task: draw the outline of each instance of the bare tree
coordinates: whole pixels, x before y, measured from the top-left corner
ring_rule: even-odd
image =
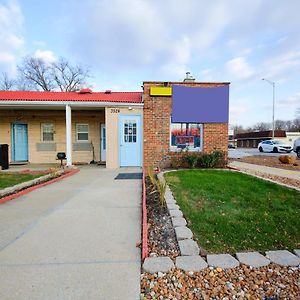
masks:
[[[275,130],[287,130],[287,121],[280,120],[276,120],[275,123]]]
[[[23,79],[23,83],[33,84],[36,89],[38,90],[51,91],[55,87],[51,73],[51,65],[47,63],[43,60],[38,58],[30,57],[25,57],[22,64],[18,66],[18,70],[20,74],[20,78]]]
[[[262,122],[258,122],[260,123],[255,124],[253,127],[254,130],[261,131],[265,131],[270,130],[271,126],[270,127],[270,123]]]
[[[232,128],[234,132],[234,134],[240,133],[244,133],[246,131],[243,127],[242,125],[234,125]]]
[[[81,85],[86,83],[86,80],[89,76],[89,70],[82,67],[83,66],[75,65],[71,65],[68,61],[63,58],[59,58],[61,59],[57,62],[53,63],[51,67],[53,79],[60,90],[66,92],[75,91],[79,89]]]
[[[12,90],[15,86],[16,83],[15,80],[8,77],[7,73],[3,72],[0,77],[0,90],[9,91],[7,90]]]
[[[35,88],[36,90],[40,90],[49,91],[58,90],[66,92],[78,90],[82,84],[84,84],[89,76],[89,70],[81,66],[77,65],[72,65],[70,62],[63,58],[60,58],[58,62],[48,63],[41,59],[33,57],[25,57],[22,64],[18,67],[20,78],[24,89],[29,89],[26,87]]]

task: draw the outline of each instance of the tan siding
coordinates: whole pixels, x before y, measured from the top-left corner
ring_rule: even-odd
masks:
[[[0,110],[0,143],[4,143],[9,144],[10,150],[11,148],[11,124],[15,122],[22,122],[28,124],[29,163],[51,163],[56,162],[56,152],[66,152],[66,141],[65,118],[65,111],[26,110]],[[85,123],[89,124],[89,141],[94,144],[96,161],[100,159],[100,123],[105,123],[104,114],[104,110],[98,111],[72,111],[72,143],[76,142],[76,134],[75,123]],[[41,142],[41,124],[46,122],[54,123],[55,128],[54,141],[56,143],[57,151],[37,151],[36,144]],[[93,155],[92,151],[73,151],[73,163],[88,163],[93,159]],[[11,159],[11,151],[10,152],[10,161]]]
[[[134,107],[130,110],[127,108],[119,108],[120,112],[116,113],[111,110],[115,108],[112,108],[108,107],[107,109],[106,107],[106,129],[107,139],[106,160],[106,164],[107,168],[118,168],[119,166],[119,131],[118,127],[119,115],[122,114],[128,114],[143,115],[143,109]]]

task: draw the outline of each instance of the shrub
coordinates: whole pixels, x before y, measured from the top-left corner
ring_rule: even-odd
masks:
[[[199,155],[194,153],[190,153],[192,154],[185,155],[183,158],[186,162],[189,168],[195,168],[197,165],[199,159]]]
[[[171,158],[171,164],[172,168],[197,168],[195,167],[202,168],[222,168],[226,166],[227,162],[225,158],[225,153],[221,151],[215,151],[209,154],[207,153],[185,152],[178,156],[177,155],[172,157]]]
[[[207,168],[212,168],[223,167],[226,165],[225,154],[224,152],[220,151],[215,151],[209,154],[203,154],[199,157],[198,162],[198,167]]]

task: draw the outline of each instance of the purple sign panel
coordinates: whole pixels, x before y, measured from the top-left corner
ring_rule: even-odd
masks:
[[[229,85],[218,87],[207,88],[195,87],[189,87],[177,85],[173,85],[172,90],[172,123],[227,123],[229,116]]]

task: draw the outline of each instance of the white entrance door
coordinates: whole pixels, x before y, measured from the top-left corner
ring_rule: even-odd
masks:
[[[101,124],[100,127],[100,160],[102,161],[106,161],[106,128],[105,124]]]

